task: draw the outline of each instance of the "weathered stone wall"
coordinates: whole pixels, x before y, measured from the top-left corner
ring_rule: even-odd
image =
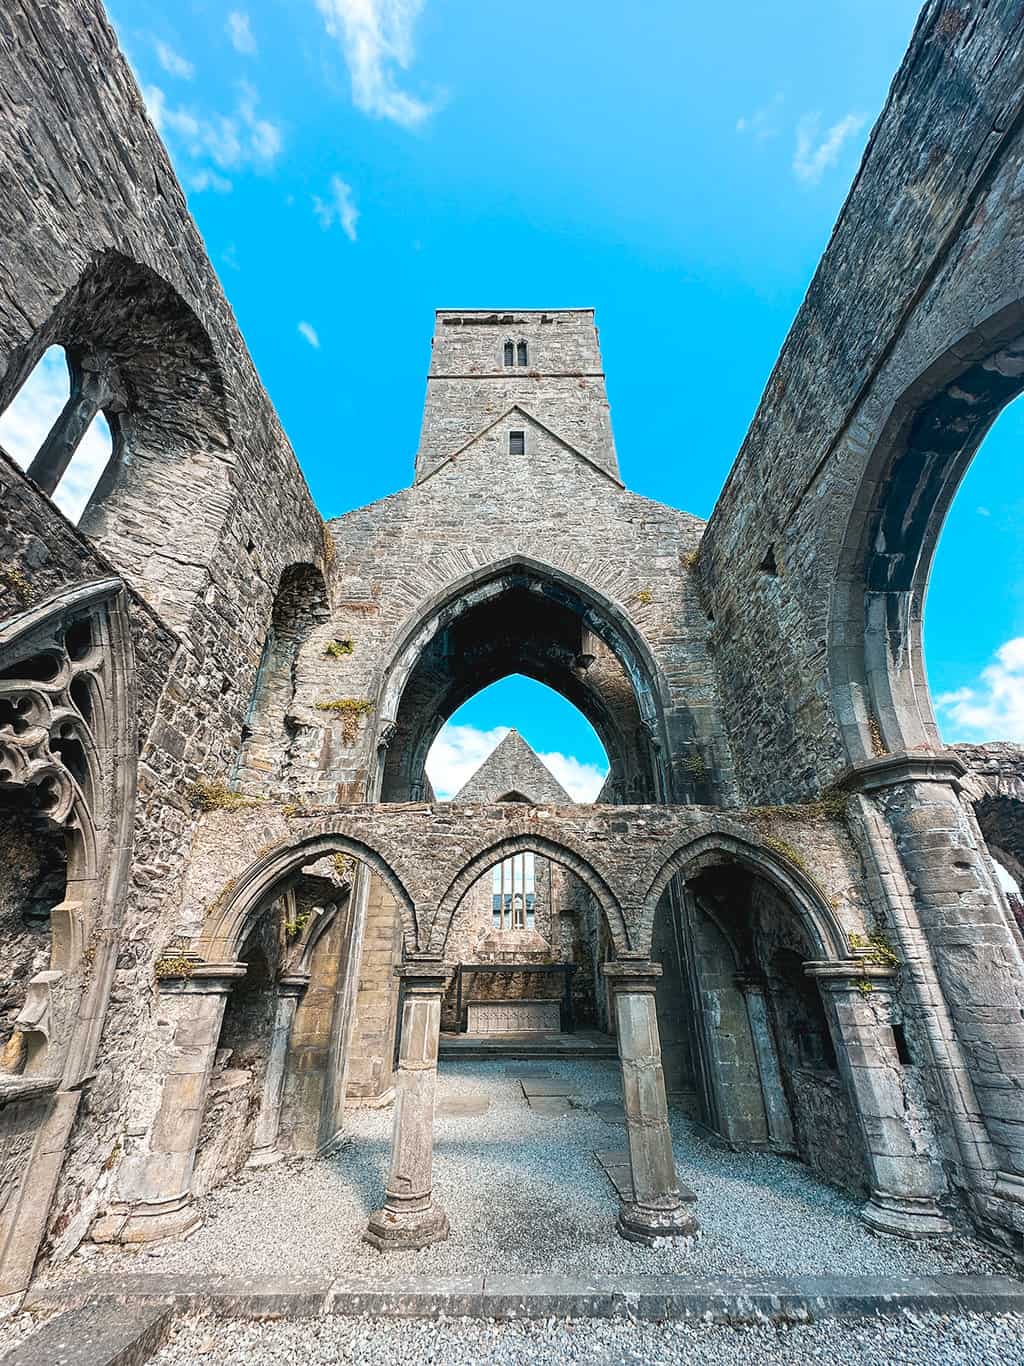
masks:
[[[127,910],[97,1073],[54,1207],[60,1228],[87,1228],[88,1203],[108,1180],[102,1168],[124,1132],[133,1079],[153,1045],[147,1039],[156,998],[151,968],[172,931],[162,907],[187,858],[195,814],[187,790],[196,778],[226,776],[235,757],[278,582],[288,563],[324,561],[321,522],[252,366],[168,162],[99,3],[63,0],[55,5],[15,4],[0,18],[0,77],[6,96],[0,139],[5,192],[0,210],[0,405],[6,405],[48,345],[104,350],[114,356],[128,391],[128,408],[113,424],[120,434],[120,455],[77,533],[5,458],[0,459],[0,616],[37,604],[62,586],[119,572],[164,613],[168,626],[135,595],[129,601],[142,746],[136,826]]]
[[[364,927],[358,964],[352,966],[358,975],[354,1018],[348,1055],[346,1096],[356,1103],[380,1099],[390,1094],[393,1084],[395,1030],[397,1026],[399,986],[394,970],[402,955],[401,921],[396,900],[382,879],[366,873],[369,880]]]
[[[450,595],[454,601],[503,565],[526,562],[563,575],[611,605],[638,633],[654,661],[659,696],[651,700],[655,713],[664,711],[668,738],[666,758],[681,800],[702,790],[732,799],[731,758],[718,722],[714,664],[704,645],[709,625],[690,570],[702,528],[700,520],[631,494],[567,445],[556,419],[563,405],[551,407],[552,429],[516,418],[490,428],[468,416],[465,448],[413,487],[342,517],[329,526],[334,552],[331,623],[311,633],[297,661],[296,721],[322,736],[321,765],[315,788],[324,798],[352,800],[374,786],[378,738],[395,719],[387,687],[392,666],[409,636]],[[628,731],[631,745],[640,723],[630,685],[602,642],[597,640],[577,678],[564,686],[580,689],[580,705],[586,705],[587,679],[609,727]],[[442,418],[447,402],[428,400],[423,432],[451,454]],[[598,352],[590,315],[564,315],[566,335]],[[473,349],[500,347],[504,327],[490,324],[469,329]],[[527,431],[525,455],[509,456],[508,430],[517,424]],[[351,653],[333,657],[324,654],[330,639],[352,642]],[[449,345],[445,315],[439,315],[435,352]],[[524,659],[535,644],[527,630],[512,648]],[[468,386],[475,415],[482,378],[450,383]],[[603,391],[600,401],[587,400],[588,410],[608,422]],[[330,703],[365,706],[363,713],[330,710]],[[547,327],[552,336],[563,326],[556,312]],[[451,709],[465,698],[461,696],[437,702]],[[493,616],[491,633],[501,636],[500,618]],[[512,654],[497,674],[515,670]],[[575,652],[587,652],[582,635]],[[491,679],[479,678],[473,691]]]
[[[286,1067],[278,1145],[282,1151],[308,1154],[316,1151],[320,1143],[322,1112],[328,1073],[332,1064],[331,1041],[335,1009],[349,970],[353,907],[349,896],[317,944],[311,959],[309,983],[298,1004],[293,1024]]]
[[[864,672],[856,660],[865,628],[836,596],[864,585],[867,563],[843,560],[857,548],[859,522],[877,496],[891,497],[894,526],[943,513],[964,465],[944,484],[933,476],[945,454],[918,462],[919,483],[892,481],[875,459],[888,422],[898,420],[903,397],[932,365],[959,347],[967,364],[981,328],[1019,299],[1024,231],[1021,127],[1016,115],[1024,74],[1024,42],[1016,0],[998,0],[983,7],[933,0],[926,4],[829,245],[796,318],[703,540],[699,566],[715,621],[711,639],[742,790],[748,801],[788,801],[822,789],[854,758],[873,753]],[[923,662],[912,641],[891,642],[894,664],[924,693]],[[917,629],[935,528],[928,531],[914,601],[900,610],[912,636]],[[879,713],[873,723],[888,731],[888,719]]]

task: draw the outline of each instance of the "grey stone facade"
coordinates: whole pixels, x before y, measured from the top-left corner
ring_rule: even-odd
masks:
[[[939,0],[927,3],[844,210],[709,524],[631,493],[620,482],[596,331],[590,311],[439,312],[413,485],[323,526],[253,366],[97,0],[14,0],[0,19],[0,237],[0,406],[8,403],[48,345],[61,343],[87,377],[78,400],[104,408],[116,437],[112,461],[77,529],[49,501],[56,469],[74,434],[60,431],[29,475],[0,458],[0,940],[3,957],[0,1082],[0,1298],[16,1304],[40,1255],[59,1260],[86,1238],[141,1242],[187,1230],[198,1216],[193,1197],[245,1161],[323,1150],[343,1131],[345,1101],[396,1102],[393,1160],[384,1203],[367,1228],[375,1247],[418,1246],[448,1232],[430,1187],[433,1083],[448,971],[465,898],[498,860],[528,853],[551,868],[545,953],[577,956],[579,998],[620,1043],[633,1188],[618,1228],[637,1241],[691,1233],[699,1214],[668,1160],[666,1096],[679,1096],[729,1143],[795,1153],[828,1179],[863,1192],[872,1227],[925,1237],[960,1222],[1019,1254],[1024,1243],[1024,966],[1020,931],[992,867],[1021,868],[1021,752],[1013,747],[942,748],[923,676],[919,626],[931,553],[955,487],[993,417],[1024,384],[1024,138],[1018,116],[1024,45],[1016,0],[967,9]],[[596,726],[612,768],[599,803],[573,806],[551,789],[474,792],[434,802],[423,766],[439,727],[466,698],[513,671],[554,686]]]

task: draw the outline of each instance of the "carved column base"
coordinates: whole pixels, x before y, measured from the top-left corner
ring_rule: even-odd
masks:
[[[90,1240],[100,1243],[143,1243],[179,1237],[195,1228],[201,1221],[201,1215],[189,1194],[156,1204],[140,1203],[120,1212],[114,1212],[96,1220],[90,1231]]]
[[[363,1240],[381,1252],[393,1250],[417,1250],[445,1240],[449,1237],[449,1223],[445,1211],[431,1201],[418,1208],[394,1208],[386,1204],[370,1216]]]
[[[932,1199],[890,1195],[875,1190],[861,1212],[862,1221],[874,1230],[902,1237],[919,1239],[948,1236],[953,1228]]]
[[[698,1220],[683,1201],[674,1207],[659,1209],[647,1208],[623,1201],[620,1205],[616,1225],[617,1231],[624,1239],[651,1247],[666,1239],[692,1238],[697,1234],[699,1227]]]

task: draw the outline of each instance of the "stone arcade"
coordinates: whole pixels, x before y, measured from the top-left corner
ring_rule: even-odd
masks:
[[[1017,0],[927,4],[838,224],[709,524],[629,492],[620,478],[593,314],[586,310],[438,312],[413,486],[324,526],[258,378],[98,0],[9,0],[0,22],[0,407],[8,405],[48,345],[65,347],[74,395],[28,473],[0,459],[0,955],[4,969],[0,1103],[0,1303],[17,1304],[41,1252],[59,1262],[86,1239],[134,1243],[181,1234],[197,1221],[196,1198],[246,1163],[321,1152],[344,1131],[346,1105],[395,1105],[390,1177],[365,1235],[379,1248],[421,1246],[449,1232],[431,1184],[433,1101],[440,1031],[459,1029],[449,991],[455,964],[490,961],[574,963],[574,1006],[584,1024],[615,1034],[621,1060],[632,1183],[619,1231],[641,1242],[694,1229],[701,1201],[678,1183],[668,1131],[668,1096],[733,1145],[790,1153],[863,1198],[872,1227],[916,1238],[966,1226],[1020,1256],[1024,1245],[1024,967],[1020,932],[992,868],[1024,865],[1024,761],[1014,746],[942,748],[921,665],[921,613],[932,551],[958,481],[995,416],[1024,387],[1024,38]],[[451,803],[434,801],[423,767],[445,719],[477,690],[515,671],[549,684],[585,713],[606,746],[611,774],[597,804],[574,805],[533,771],[492,772]],[[111,461],[77,528],[49,500],[94,412],[104,411],[115,437]],[[482,923],[478,888],[510,866],[509,924]]]

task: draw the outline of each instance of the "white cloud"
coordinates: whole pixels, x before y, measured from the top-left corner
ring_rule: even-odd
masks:
[[[218,193],[228,193],[233,189],[232,182],[211,169],[205,168],[186,175],[185,179],[189,188],[197,192],[212,190]]]
[[[345,234],[354,242],[357,237],[357,224],[360,214],[353,199],[351,186],[338,175],[333,175],[330,182],[330,196],[326,201],[317,196],[313,196],[313,207],[323,229],[328,229],[338,220]]]
[[[0,417],[0,446],[24,469],[30,465],[69,396],[69,381],[66,361],[62,349],[55,346],[47,350],[9,406]],[[111,437],[108,425],[99,413],[90,425],[56,490],[54,500],[69,519],[77,522],[93,489],[109,460],[111,452]]]
[[[850,112],[822,134],[820,130],[821,113],[808,113],[803,115],[799,121],[796,132],[796,146],[792,165],[794,174],[799,181],[806,185],[815,185],[819,183],[825,171],[837,162],[845,144],[862,128],[867,116]]]
[[[592,764],[583,762],[573,756],[555,752],[546,752],[538,755],[575,802],[591,803],[595,800],[607,777],[607,769],[603,770]]]
[[[433,743],[426,761],[426,772],[439,800],[449,800],[456,794],[509,731],[509,727],[498,727],[485,731],[469,725],[454,725],[449,723],[444,726]]]
[[[282,134],[277,125],[257,113],[258,96],[252,86],[244,82],[240,84],[236,108],[228,115],[198,111],[193,107],[169,105],[164,91],[158,86],[146,86],[143,91],[148,112],[158,132],[180,147],[184,153],[195,162],[211,162],[220,170],[267,169],[275,162],[282,148]],[[208,173],[205,182],[192,188],[212,188],[225,192],[231,184],[202,165],[184,169],[183,177],[187,182],[190,175],[201,178],[204,170]]]
[[[991,517],[991,512],[989,508],[984,506],[977,506],[976,511],[977,515],[988,518]]]
[[[251,56],[256,55],[258,50],[257,44],[251,30],[250,17],[247,12],[237,11],[231,11],[228,16],[226,27],[233,47],[241,54]]]
[[[737,133],[751,136],[753,140],[760,143],[778,136],[781,131],[781,110],[784,103],[784,95],[778,92],[769,103],[756,110],[751,115],[738,118],[736,125]]]
[[[408,94],[396,86],[394,68],[407,71],[414,59],[413,32],[415,22],[423,8],[424,0],[316,0],[328,33],[341,41],[351,80],[353,101],[365,113],[394,121],[403,127],[416,127],[432,114],[437,106]]]
[[[468,725],[446,724],[432,745],[425,768],[439,800],[449,800],[456,794],[508,733],[510,728],[504,726],[484,730]],[[596,766],[560,752],[549,752],[538,755],[573,799],[580,802],[592,802],[605,781],[606,773]]]
[[[191,80],[195,73],[194,65],[167,44],[160,40],[155,40],[154,46],[158,60],[162,68],[170,75],[186,80]]]
[[[994,662],[983,669],[976,684],[941,694],[935,700],[936,710],[944,720],[943,731],[948,742],[965,741],[977,742],[996,739],[1024,743],[1024,635],[1005,642],[996,652]]]
[[[320,349],[320,341],[317,333],[311,324],[306,321],[299,321],[297,329],[301,336],[315,349]]]

